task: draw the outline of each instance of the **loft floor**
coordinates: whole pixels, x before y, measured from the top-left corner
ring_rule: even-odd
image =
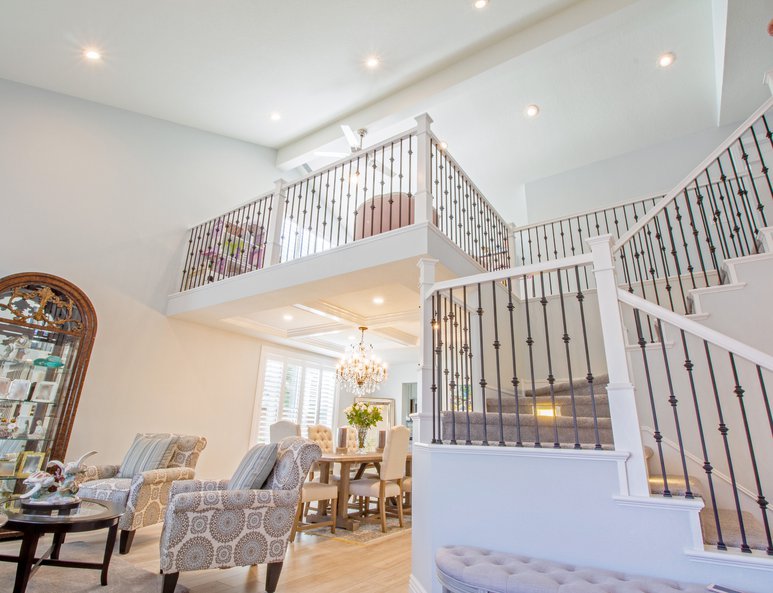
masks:
[[[389,354],[391,361],[414,360],[419,333],[419,261],[423,258],[438,259],[437,280],[443,280],[480,272],[482,268],[432,225],[416,224],[322,252],[170,295],[166,310],[169,316],[255,337],[259,339],[337,357],[352,340],[358,326],[368,326],[369,341],[385,356]],[[383,303],[374,305],[373,298],[383,298]]]

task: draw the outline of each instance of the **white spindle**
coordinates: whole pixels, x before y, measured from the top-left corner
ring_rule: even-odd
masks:
[[[419,333],[420,370],[417,396],[418,412],[414,417],[414,442],[430,443],[432,439],[432,398],[431,385],[433,380],[432,375],[432,358],[434,354],[432,350],[432,320],[433,312],[430,298],[436,275],[436,266],[439,260],[428,258],[421,258],[418,263],[420,271],[419,286],[421,314],[421,329]]]
[[[275,181],[275,189],[272,196],[271,211],[267,238],[266,249],[265,266],[271,266],[280,263],[282,250],[282,240],[281,235],[284,218],[284,214],[287,182],[281,178]]]
[[[430,127],[433,120],[428,114],[424,113],[415,118],[417,125],[417,145],[416,149],[417,177],[417,190],[415,194],[415,223],[419,224],[431,222],[433,217],[432,192],[432,175],[431,154],[432,144]]]

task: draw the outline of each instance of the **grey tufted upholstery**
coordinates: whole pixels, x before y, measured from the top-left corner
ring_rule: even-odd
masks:
[[[600,569],[576,567],[545,560],[540,560],[518,555],[465,546],[446,546],[438,550],[436,557],[438,576],[444,588],[444,593],[667,593],[706,593],[703,586],[639,576],[631,576]]]

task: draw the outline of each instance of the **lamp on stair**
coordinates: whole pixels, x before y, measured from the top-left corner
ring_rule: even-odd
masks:
[[[377,390],[388,375],[387,366],[374,355],[373,345],[364,343],[364,335],[367,327],[362,326],[358,328],[362,333],[360,342],[349,346],[336,368],[337,381],[348,391],[356,395],[360,396],[372,393]]]

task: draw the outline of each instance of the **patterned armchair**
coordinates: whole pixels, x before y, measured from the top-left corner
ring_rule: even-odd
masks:
[[[136,529],[162,522],[172,483],[177,480],[189,480],[195,478],[195,467],[201,453],[208,443],[204,437],[188,435],[173,435],[169,433],[150,433],[142,436],[163,438],[173,436],[178,437],[173,454],[166,468],[142,472],[130,478],[118,478],[119,465],[88,466],[80,484],[79,496],[109,501],[125,506],[125,511],[118,524],[121,531],[119,549],[121,554],[127,554],[130,550],[134,535]]]
[[[193,480],[176,482],[172,487],[160,543],[160,567],[164,576],[163,593],[173,593],[180,572],[254,565],[267,562],[266,592],[271,593],[275,591],[295,517],[295,513],[303,483],[312,464],[320,458],[321,451],[318,445],[300,437],[287,437],[280,443],[276,462],[262,489],[228,490],[228,480],[212,481]]]

